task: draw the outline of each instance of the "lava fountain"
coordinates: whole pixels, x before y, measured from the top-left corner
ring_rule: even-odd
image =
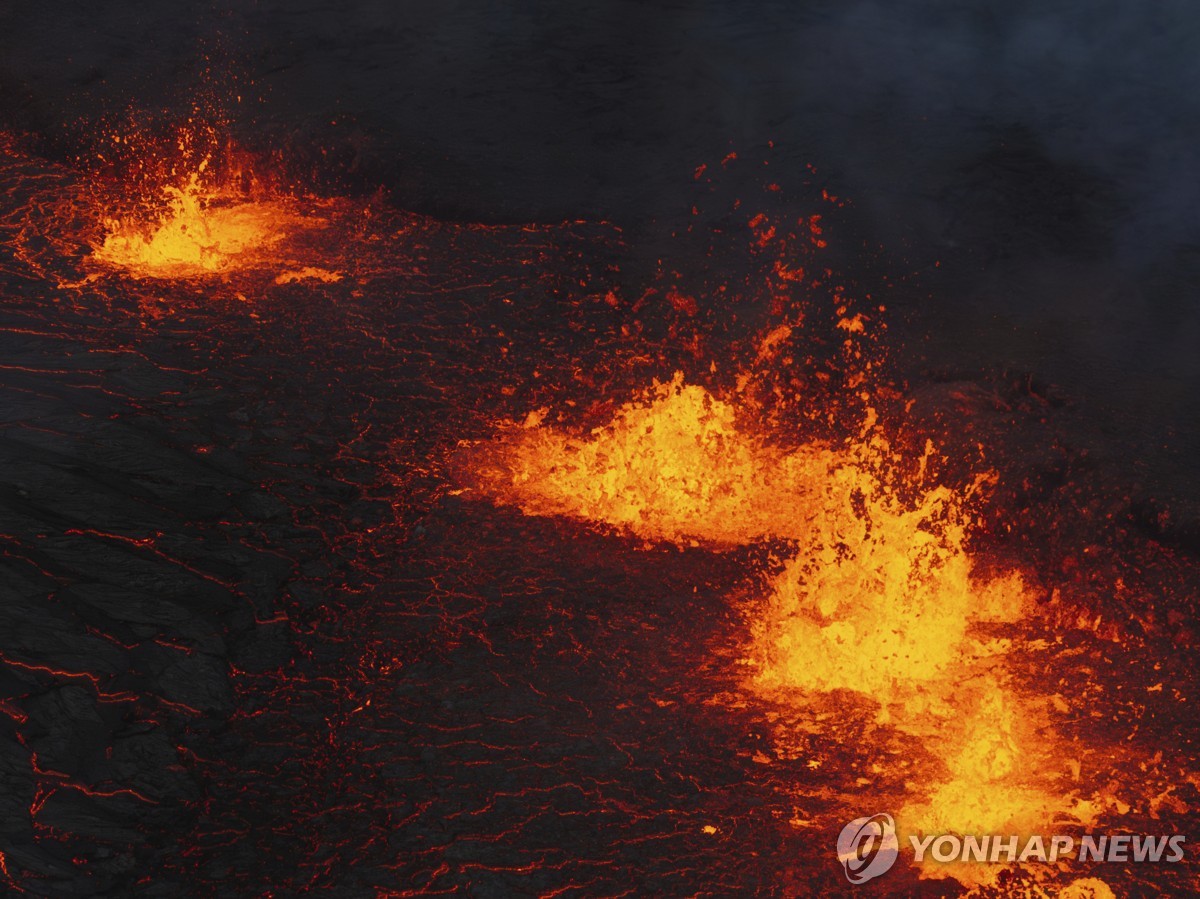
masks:
[[[793,537],[804,529],[805,510],[821,509],[822,481],[836,461],[829,449],[810,445],[787,453],[739,430],[737,409],[698,386],[685,384],[680,372],[669,382],[655,384],[619,409],[613,421],[582,438],[542,426],[544,411],[533,412],[520,426],[507,426],[504,438],[480,458],[476,470],[479,490],[500,501],[516,505],[529,515],[555,515],[602,523],[646,539],[685,543],[702,541],[717,545],[740,545],[773,536]]]
[[[238,179],[220,170],[209,154],[192,163],[191,141],[182,139],[177,144],[184,161],[170,171],[184,170],[185,174],[164,178],[155,196],[140,203],[126,215],[104,217],[104,236],[89,257],[92,264],[139,278],[192,278],[227,274],[231,272],[301,264],[290,258],[285,248],[298,236],[328,223],[313,211],[314,202],[303,204],[295,198],[276,192],[252,191],[234,185]],[[311,266],[300,269],[321,280],[335,280],[338,274]]]
[[[768,701],[804,706],[849,689],[877,703],[877,725],[920,738],[936,761],[921,792],[910,797],[901,813],[905,834],[1001,832],[1034,833],[1058,819],[1089,824],[1088,806],[1068,798],[1051,773],[1064,766],[1046,704],[1022,696],[1003,664],[1012,641],[993,630],[1027,620],[1035,606],[1019,572],[979,575],[968,550],[972,504],[995,476],[982,474],[960,489],[926,484],[932,442],[919,459],[904,461],[880,434],[870,409],[860,438],[840,444],[807,443],[790,449],[776,446],[756,433],[753,409],[718,397],[678,375],[652,386],[618,409],[610,423],[583,435],[544,426],[545,408],[511,424],[475,459],[473,490],[532,515],[554,515],[586,521],[645,540],[723,549],[768,540],[785,541],[791,555],[767,582],[767,594],[752,616],[748,688]],[[998,867],[941,866],[920,871],[926,877],[954,876],[967,884],[993,881]],[[792,736],[779,733],[781,747]]]

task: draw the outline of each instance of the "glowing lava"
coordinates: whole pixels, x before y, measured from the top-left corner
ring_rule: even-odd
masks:
[[[301,216],[283,200],[250,200],[212,187],[207,177],[208,163],[205,159],[181,186],[169,185],[163,189],[164,210],[149,223],[132,219],[109,219],[105,221],[106,236],[91,256],[94,261],[142,277],[192,277],[219,274],[238,268],[255,267],[270,262],[272,250],[297,232],[321,224],[319,220]]]
[[[539,415],[531,415],[523,429],[514,429],[478,468],[479,487],[498,501],[514,504],[530,515],[557,515],[606,524],[644,538],[682,543],[701,540],[715,544],[741,545],[772,536],[792,537],[806,530],[806,517],[822,507],[822,483],[836,459],[831,451],[811,446],[787,454],[738,430],[736,409],[697,385],[685,385],[681,373],[668,383],[659,383],[620,409],[611,423],[582,438],[541,426]]]
[[[937,763],[899,816],[906,833],[1034,833],[1061,817],[1087,824],[1086,807],[1068,799],[1055,782],[1065,771],[1045,707],[1021,698],[1003,667],[1012,640],[988,634],[987,627],[1023,621],[1034,606],[1019,573],[979,577],[967,548],[971,500],[990,477],[982,476],[962,490],[923,484],[932,447],[907,466],[879,435],[870,410],[860,439],[837,447],[811,444],[784,451],[749,432],[739,409],[677,375],[622,406],[609,424],[578,437],[543,425],[546,409],[531,414],[522,427],[511,426],[476,467],[477,487],[498,502],[517,505],[528,515],[555,515],[596,522],[647,539],[729,546],[776,538],[792,543],[795,554],[769,582],[768,596],[754,614],[750,688],[773,701],[802,704],[839,689],[853,690],[878,702],[877,723],[920,738]],[[922,876],[954,876],[966,883],[990,881],[1002,866],[979,870],[941,865],[922,871]]]
[[[855,447],[804,446],[785,452],[740,428],[736,408],[677,375],[620,408],[611,423],[581,438],[544,426],[536,414],[492,451],[478,470],[479,486],[489,495],[533,515],[557,515],[598,522],[650,539],[738,546],[773,537],[796,542],[799,551],[775,580],[769,607],[755,634],[761,686],[816,690],[853,689],[887,702],[897,687],[940,677],[950,667],[996,651],[995,644],[966,637],[973,622],[1018,621],[1026,607],[1025,589],[1018,575],[975,584],[965,544],[968,519],[962,504],[982,479],[961,495],[941,485],[907,502],[881,471],[890,449],[879,437]]]
[[[968,639],[968,628],[975,622],[1018,620],[1025,606],[1025,593],[1019,574],[982,584],[972,582],[970,560],[964,547],[965,523],[960,498],[946,487],[936,487],[911,507],[857,466],[842,466],[831,471],[829,476],[843,485],[825,492],[826,498],[846,504],[810,518],[814,526],[802,549],[775,580],[767,613],[756,629],[756,647],[761,665],[760,682],[763,686],[826,690],[845,688],[864,692],[883,702],[895,699],[897,690],[937,678],[953,667],[995,651],[995,645]]]
[[[944,761],[951,777],[934,788],[928,803],[911,805],[903,819],[908,829],[928,833],[1031,833],[1047,822],[1050,811],[1042,794],[1018,787],[1022,775],[1036,768],[1032,748],[1038,738],[1037,719],[1026,709],[1019,709],[1010,689],[993,676],[986,676],[979,684],[963,684],[955,699],[965,714],[958,718],[935,714],[939,727],[951,730],[944,739],[954,750]]]

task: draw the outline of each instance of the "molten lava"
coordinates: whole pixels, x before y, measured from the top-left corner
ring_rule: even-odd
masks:
[[[828,449],[808,446],[787,454],[740,431],[735,408],[677,374],[671,382],[654,384],[646,393],[622,407],[611,423],[582,438],[540,426],[540,418],[532,415],[478,470],[481,489],[498,500],[516,505],[529,515],[558,515],[606,524],[647,539],[684,543],[699,540],[714,544],[739,545],[772,536],[791,537],[804,532],[809,511],[820,509],[822,485],[836,459]]]
[[[763,686],[826,690],[845,688],[864,692],[883,702],[895,696],[897,690],[935,679],[953,668],[994,651],[994,645],[967,638],[972,622],[1017,620],[1026,606],[1020,575],[984,583],[972,581],[970,560],[964,548],[965,525],[960,498],[946,487],[935,488],[911,508],[860,467],[845,465],[829,472],[834,485],[823,494],[832,504],[810,519],[813,526],[799,553],[775,580],[768,611],[755,634],[762,665],[760,681]],[[858,515],[849,507],[857,498]]]
[[[647,539],[728,547],[773,538],[790,542],[795,553],[769,581],[768,598],[753,614],[750,688],[771,701],[802,704],[840,689],[867,695],[878,704],[877,724],[920,738],[938,762],[900,815],[906,833],[1038,832],[1057,818],[1090,824],[1089,804],[1070,799],[1057,782],[1066,772],[1045,705],[1021,697],[1003,666],[1012,641],[987,630],[1025,620],[1034,606],[1019,572],[981,577],[968,551],[970,501],[992,477],[983,475],[961,490],[923,484],[932,444],[921,458],[905,464],[879,435],[871,409],[859,439],[837,447],[812,443],[784,451],[748,431],[747,412],[676,375],[621,407],[610,423],[582,437],[544,426],[545,409],[530,415],[522,427],[511,426],[476,469],[476,486],[492,498],[531,515],[556,515],[594,522]],[[920,872],[924,877],[954,876],[966,883],[993,882],[999,867],[938,866]],[[780,746],[792,735],[779,733]]]
[[[102,265],[119,269],[136,277],[182,278],[221,274],[236,269],[255,268],[276,263],[277,247],[300,231],[322,225],[321,219],[305,217],[285,199],[250,200],[213,184],[205,158],[181,185],[169,184],[162,189],[163,209],[145,220],[132,217],[106,220],[104,242],[94,250],[91,259]]]
[[[91,370],[125,346],[137,376],[104,383],[124,411],[130,398],[185,434],[203,435],[200,457],[225,441],[241,449],[266,494],[284,505],[244,528],[222,500],[197,519],[194,534],[225,548],[232,533],[280,540],[296,570],[313,571],[291,588],[328,635],[328,667],[237,673],[254,710],[235,719],[230,751],[276,762],[282,744],[297,776],[263,780],[264,764],[194,763],[219,772],[196,851],[179,855],[189,876],[229,856],[262,858],[258,892],[268,892],[280,858],[299,860],[284,892],[321,889],[331,869],[387,870],[399,853],[416,860],[395,875],[409,891],[448,892],[520,869],[546,875],[542,881],[486,881],[546,893],[567,882],[592,892],[618,892],[648,864],[642,846],[669,847],[680,865],[650,885],[738,893],[705,862],[756,859],[745,880],[770,885],[767,852],[805,870],[807,895],[833,866],[832,841],[810,829],[791,842],[767,827],[821,828],[885,807],[896,814],[902,833],[1032,833],[1096,822],[1119,793],[1171,830],[1195,809],[1195,757],[1170,758],[1194,700],[1193,681],[1160,652],[1140,684],[1114,642],[1093,640],[1103,608],[1035,603],[1020,574],[984,574],[972,514],[987,478],[953,489],[926,475],[932,450],[905,456],[885,443],[873,414],[835,440],[797,445],[758,404],[776,385],[745,375],[720,395],[677,377],[644,390],[593,431],[569,431],[540,410],[472,453],[476,489],[532,515],[556,515],[645,539],[723,549],[771,540],[772,559],[752,576],[744,648],[698,657],[737,620],[711,590],[686,610],[707,616],[699,629],[668,602],[643,604],[634,579],[674,553],[602,561],[630,575],[578,590],[585,602],[561,601],[562,545],[531,548],[502,528],[481,537],[475,514],[425,508],[430,462],[418,432],[450,445],[465,414],[484,411],[496,358],[481,326],[504,325],[506,358],[538,360],[544,311],[508,300],[573,282],[543,263],[554,232],[465,227],[388,213],[358,235],[331,211],[328,228],[306,241],[303,203],[265,191],[230,190],[204,166],[182,165],[161,202],[111,216],[106,236],[80,230],[73,211],[94,199],[70,173],[44,179],[40,165],[0,153],[22,208],[6,221],[17,267],[60,290],[10,291],[14,386],[33,376],[93,393]],[[335,281],[338,240],[360,261],[355,277],[376,283],[338,317],[316,303],[208,304],[212,285],[148,284],[135,278],[260,274],[256,288],[316,300]],[[755,371],[788,368],[787,400],[806,404],[826,435],[836,418],[815,392],[825,371],[789,359],[802,326],[800,316],[766,333]],[[187,344],[127,315],[95,316],[174,299]],[[42,818],[62,776],[33,759],[32,819]],[[112,277],[75,282],[77,248],[88,240]],[[917,873],[993,884],[1000,867],[972,870],[943,863]],[[1087,877],[1043,896],[1112,896],[1102,880]],[[39,667],[37,677],[101,689],[99,675]],[[379,779],[394,746],[420,749],[421,761]],[[940,885],[914,891],[903,859],[890,877],[898,894],[952,894]],[[397,516],[347,497],[350,482],[395,503]],[[470,821],[451,858],[437,835],[448,820]],[[841,317],[852,367],[865,318]],[[558,306],[589,343],[587,304]],[[134,541],[139,552],[169,561],[158,536]],[[731,553],[709,570],[724,573],[761,553]],[[831,380],[857,392],[870,382],[858,369]],[[22,730],[30,719],[19,697],[4,716]],[[591,858],[598,821],[614,857]],[[1189,895],[1181,875],[1156,887],[1161,895]],[[1186,623],[1181,605],[1168,604],[1158,626]],[[1078,616],[1089,634],[1044,633]],[[1098,732],[1122,743],[1119,753],[1089,744]],[[48,415],[27,425],[36,454]],[[425,365],[430,346],[461,366]],[[179,402],[180,395],[219,398],[217,406]],[[86,539],[114,543],[129,538],[90,530]],[[580,363],[551,353],[560,375]],[[246,821],[279,819],[280,828],[249,828]],[[329,551],[338,567],[305,563]],[[976,895],[1015,895],[1008,883]],[[1169,752],[1138,757],[1155,740]],[[497,801],[495,771],[504,773],[505,794]],[[29,570],[49,563],[29,549]],[[350,599],[313,609],[323,595]],[[139,429],[131,476],[143,457]],[[296,536],[311,511],[313,535]],[[708,753],[710,736],[733,740]],[[0,877],[19,862],[0,856]],[[380,591],[399,570],[406,583]],[[65,583],[77,576],[51,559]],[[262,786],[285,789],[288,806]],[[686,570],[701,553],[676,558]]]
[[[859,447],[835,448],[812,444],[785,452],[740,428],[735,407],[677,375],[622,407],[611,423],[579,438],[541,425],[540,415],[514,430],[479,470],[480,487],[499,501],[515,504],[528,514],[565,516],[602,523],[648,539],[736,546],[774,537],[794,542],[799,551],[775,579],[768,611],[755,631],[762,687],[818,690],[853,689],[887,702],[897,688],[937,679],[952,667],[995,652],[995,644],[967,637],[972,623],[1017,620],[1026,608],[1026,596],[1019,574],[976,584],[965,545],[967,522],[963,496],[943,486],[926,491],[916,502],[902,500],[884,466],[890,450],[879,437]]]

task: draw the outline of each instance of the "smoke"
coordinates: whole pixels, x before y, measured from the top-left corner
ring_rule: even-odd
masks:
[[[1173,244],[1197,241],[1200,232],[1200,156],[1196,152],[1200,131],[1200,7],[1183,0],[1146,4],[1068,0],[1005,0],[966,4],[922,0],[902,4],[863,0],[794,35],[797,95],[824,94],[867,117],[873,138],[848,128],[842,136],[865,141],[873,147],[842,147],[860,166],[854,173],[869,182],[872,163],[895,167],[876,156],[897,152],[924,156],[926,163],[908,161],[915,171],[961,161],[989,139],[984,124],[1020,126],[1033,135],[1051,163],[1082,167],[1113,184],[1126,213],[1114,231],[1120,257],[1139,264]]]

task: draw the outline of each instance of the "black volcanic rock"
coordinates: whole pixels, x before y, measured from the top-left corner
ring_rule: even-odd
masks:
[[[111,743],[112,733],[123,712],[122,704],[98,703],[93,689],[68,684],[31,697],[23,704],[30,718],[24,730],[26,745],[37,754],[39,765],[45,769],[57,771],[88,785],[108,778],[106,752]]]
[[[163,729],[142,724],[129,726],[113,735],[108,753],[109,768],[115,782],[127,785],[141,794],[159,802],[194,800],[199,797],[200,791],[194,779],[181,765],[179,749],[171,743]]]
[[[210,715],[224,715],[233,710],[228,675],[228,661],[223,657],[146,642],[131,652],[131,663],[146,677],[150,690],[167,700]]]
[[[219,655],[224,652],[224,641],[212,620],[183,605],[161,595],[146,594],[110,584],[82,582],[65,588],[56,595],[60,601],[74,607],[81,618],[98,627],[106,621],[111,628],[123,624],[130,625],[142,639],[151,637],[158,633],[177,634],[202,651]]]
[[[112,843],[137,845],[148,838],[138,825],[144,818],[146,805],[144,801],[128,795],[105,796],[88,794],[79,790],[66,788],[53,791],[46,799],[39,812],[38,819],[42,825],[68,833]]]

